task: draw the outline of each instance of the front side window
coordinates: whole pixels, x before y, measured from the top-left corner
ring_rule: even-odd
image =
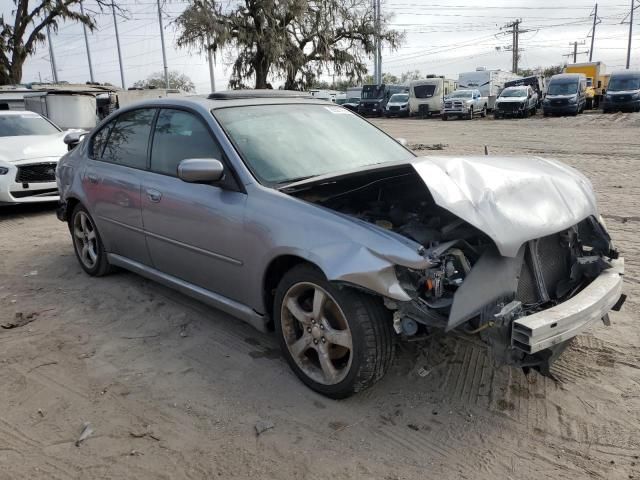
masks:
[[[59,133],[59,129],[46,119],[34,113],[25,113],[23,114],[0,115],[0,137],[39,135],[51,135]]]
[[[156,123],[152,144],[151,159],[151,170],[157,173],[176,176],[178,164],[184,159],[195,158],[204,158],[222,160],[221,151],[202,120],[192,113],[178,110],[165,109],[161,110]]]
[[[115,124],[112,128],[102,155],[102,160],[135,168],[146,169],[147,148],[151,126],[156,109],[140,109],[127,112],[117,117]]]
[[[287,105],[261,105],[223,108],[213,111],[216,117],[238,150],[247,165],[261,182],[269,185],[282,184],[315,176],[373,165],[413,158],[413,154],[391,138],[364,120],[348,111],[339,107],[308,104],[291,104]]]

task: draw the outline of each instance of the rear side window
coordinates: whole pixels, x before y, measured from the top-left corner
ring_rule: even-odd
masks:
[[[117,118],[109,136],[102,155],[102,160],[105,161],[135,168],[142,169],[146,168],[147,149],[149,136],[153,119],[155,113],[155,109],[140,109],[124,113]]]
[[[162,109],[157,120],[152,144],[151,161],[151,171],[176,177],[178,164],[184,159],[195,158],[206,158],[222,160],[222,156],[218,146],[202,119],[191,113],[179,110]]]
[[[101,157],[112,126],[116,122],[110,122],[93,136],[92,141],[90,147],[90,157],[94,159],[100,159]]]

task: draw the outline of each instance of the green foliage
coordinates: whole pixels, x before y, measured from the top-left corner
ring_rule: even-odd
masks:
[[[95,6],[101,11],[105,7],[111,7],[111,0],[96,0],[91,9],[87,8],[84,15],[74,8],[79,6],[84,0],[13,0],[15,8],[12,12],[13,17],[10,22],[6,22],[4,16],[0,17],[0,85],[7,84],[17,84],[21,82],[23,65],[27,58],[35,53],[37,46],[45,41],[45,32],[47,27],[57,32],[59,22],[67,20],[79,22],[94,30],[96,26],[94,18],[97,13]]]
[[[168,74],[169,84],[169,88],[174,89],[178,89],[185,92],[195,92],[195,86],[189,77],[177,71],[169,71]],[[144,80],[140,80],[134,83],[133,86],[139,88],[166,88],[165,78],[163,72],[157,72],[150,75]]]
[[[373,53],[376,33],[387,46],[395,49],[404,38],[400,33],[388,28],[388,17],[383,17],[376,29],[370,0],[244,0],[227,7],[215,0],[191,0],[190,5],[176,21],[179,32],[177,42],[179,46],[203,51],[210,50],[215,54],[222,53],[232,66],[230,88],[246,87],[251,80],[257,88],[270,88],[269,78],[284,79],[287,89],[303,89],[313,85],[322,74],[329,72],[356,84],[366,72],[366,58]]]

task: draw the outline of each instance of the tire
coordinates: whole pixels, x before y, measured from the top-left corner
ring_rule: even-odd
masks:
[[[284,275],[276,290],[273,315],[276,333],[284,356],[297,377],[311,389],[325,396],[336,399],[344,398],[369,387],[382,378],[392,363],[395,347],[391,313],[384,306],[381,299],[347,287],[339,287],[329,282],[321,272],[312,266],[303,264],[293,268]],[[323,307],[317,306],[319,313],[314,314],[314,304],[317,298],[324,298]],[[331,342],[330,336],[340,343]]]
[[[484,105],[482,110],[480,114],[481,118],[485,118],[487,115],[487,109],[486,105]]]
[[[448,116],[446,114],[442,114],[441,117],[441,118],[443,121],[447,121],[448,120]]]
[[[75,254],[83,270],[88,274],[92,276],[104,276],[112,271],[113,267],[109,264],[104,246],[94,221],[84,206],[77,204],[73,211],[69,223],[69,227],[72,238]],[[83,249],[87,246],[86,250]]]
[[[473,120],[474,114],[473,107],[471,107],[467,115],[467,119],[469,120]]]
[[[496,112],[494,112],[494,115],[493,115],[496,120],[500,118],[500,115]]]

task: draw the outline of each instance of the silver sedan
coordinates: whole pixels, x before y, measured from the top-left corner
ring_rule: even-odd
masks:
[[[120,266],[197,298],[266,331],[273,330],[293,371],[311,388],[329,397],[342,398],[368,387],[381,378],[391,364],[397,342],[441,329],[462,331],[486,341],[499,362],[545,372],[574,336],[621,305],[622,263],[597,212],[592,186],[580,173],[562,164],[538,158],[456,157],[417,157],[400,143],[346,109],[292,93],[239,91],[214,94],[207,99],[179,98],[148,101],[116,111],[84,138],[72,133],[65,141],[74,148],[63,158],[57,171],[61,202],[57,217],[68,223],[77,258],[87,274],[101,276]]]

